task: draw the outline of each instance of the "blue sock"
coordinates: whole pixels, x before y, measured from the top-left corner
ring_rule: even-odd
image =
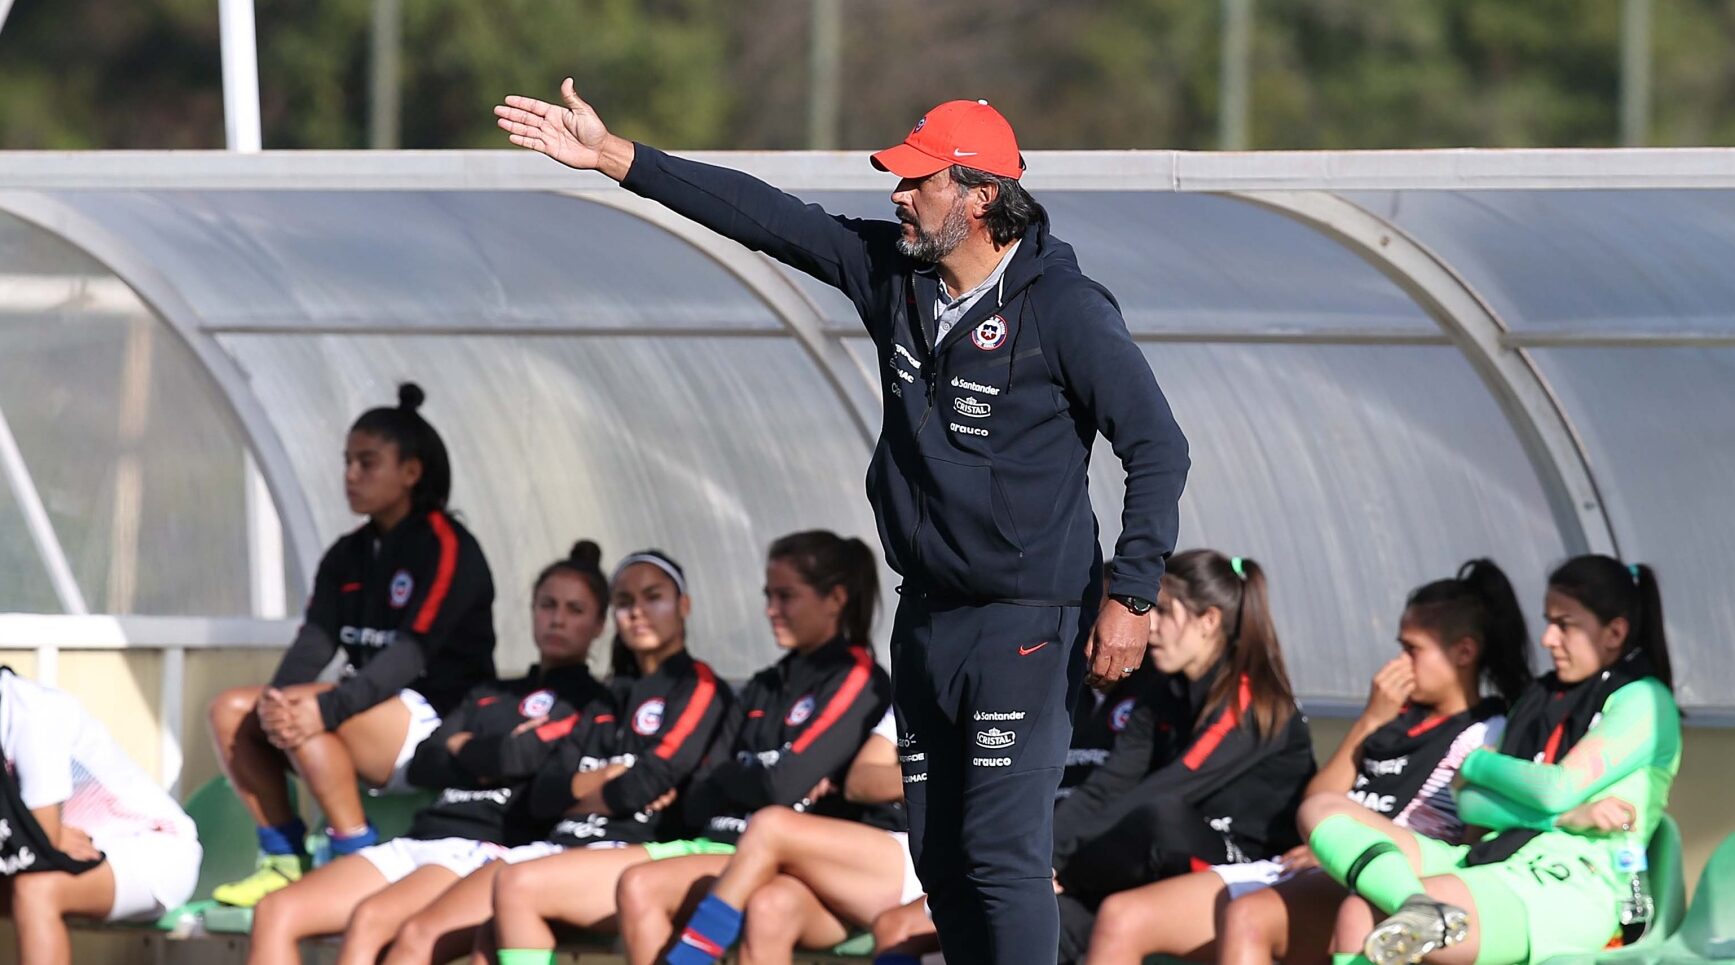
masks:
[[[715,896],[707,895],[696,908],[680,938],[664,959],[670,965],[711,965],[721,960],[739,936],[742,927],[743,913]]]
[[[256,829],[260,850],[267,855],[298,855],[303,852],[306,833],[305,823],[299,817],[280,825],[260,827]]]
[[[332,855],[337,856],[347,855],[378,843],[380,839],[377,829],[369,822],[362,831],[350,836],[342,836],[333,828],[327,833]]]

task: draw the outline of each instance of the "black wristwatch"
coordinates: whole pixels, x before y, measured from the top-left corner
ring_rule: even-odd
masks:
[[[1126,594],[1110,594],[1109,598],[1119,603],[1135,615],[1144,616],[1155,606],[1153,602],[1140,597]]]

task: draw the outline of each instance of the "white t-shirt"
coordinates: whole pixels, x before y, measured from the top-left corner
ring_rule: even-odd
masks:
[[[883,738],[896,748],[898,740],[895,718],[893,711],[888,708],[882,718],[874,728],[870,735]]]
[[[85,830],[100,851],[105,838],[114,839],[155,831],[195,836],[194,823],[168,794],[125,754],[104,727],[69,694],[0,670],[0,751],[15,777],[25,806],[32,809],[61,804],[61,822]]]

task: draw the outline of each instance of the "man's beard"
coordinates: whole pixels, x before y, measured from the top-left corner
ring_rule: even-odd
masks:
[[[905,220],[900,212],[900,220],[916,229],[916,237],[912,240],[900,236],[896,246],[902,254],[915,260],[927,263],[936,263],[956,249],[968,235],[969,226],[964,209],[964,199],[960,197],[947,214],[938,232],[931,234],[923,230],[921,226],[912,220]]]

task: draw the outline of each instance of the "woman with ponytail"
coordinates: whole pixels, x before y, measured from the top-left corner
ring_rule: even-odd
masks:
[[[789,653],[751,680],[742,692],[740,728],[689,792],[682,811],[704,842],[727,843],[732,854],[671,847],[665,859],[637,865],[620,879],[618,920],[631,963],[650,963],[667,954],[669,961],[695,963],[718,958],[740,936],[753,960],[786,958],[797,945],[839,941],[908,894],[915,880],[902,835],[902,790],[893,734],[885,736],[890,681],[873,660],[870,633],[878,593],[876,557],[862,541],[810,530],[773,541],[766,566],[766,612],[775,642]],[[681,932],[674,925],[689,895],[716,880]]]
[[[1110,895],[1206,867],[1275,857],[1297,843],[1293,819],[1305,786],[1315,769],[1307,725],[1296,707],[1270,611],[1264,571],[1255,561],[1200,549],[1175,554],[1164,573],[1152,657],[1160,676],[1145,692],[1106,762],[1057,807],[1055,818],[1055,883],[1061,906],[1061,962],[1083,960],[1098,905]]]
[[[601,553],[594,542],[581,541],[568,557],[546,566],[533,585],[531,603],[538,662],[520,679],[484,683],[472,689],[415,752],[407,772],[414,785],[443,790],[435,802],[419,811],[405,835],[338,858],[264,898],[255,910],[249,957],[251,965],[300,962],[297,946],[303,937],[342,932],[338,965],[373,965],[390,945],[389,963],[444,961],[471,947],[471,930],[490,915],[492,877],[508,847],[539,836],[527,820],[526,795],[533,778],[569,734],[587,732],[613,719],[606,688],[592,677],[587,665],[588,652],[605,625],[605,586],[597,564]]]
[[[1375,674],[1365,709],[1323,769],[1309,783],[1302,814],[1365,810],[1391,817],[1397,826],[1456,844],[1465,834],[1449,789],[1460,764],[1469,751],[1496,738],[1505,722],[1501,714],[1530,681],[1527,656],[1530,643],[1522,613],[1506,575],[1486,559],[1466,562],[1454,577],[1419,586],[1407,599],[1396,638],[1401,651]],[[1329,954],[1332,917],[1347,892],[1316,869],[1306,845],[1298,845],[1280,859],[1217,867],[1114,896],[1103,904],[1091,942],[1092,963],[1125,963],[1155,953],[1242,965],[1280,960],[1295,965],[1324,962]],[[1497,696],[1482,697],[1484,685]]]
[[[418,411],[425,397],[418,385],[400,385],[398,406],[371,409],[358,418],[348,433],[344,454],[344,485],[350,508],[368,522],[336,542],[321,561],[301,628],[268,685],[233,688],[215,697],[208,712],[220,764],[257,825],[261,854],[256,873],[212,892],[222,902],[247,908],[298,879],[311,865],[303,845],[306,829],[291,807],[287,779],[291,770],[300,775],[326,818],[333,854],[346,856],[379,841],[363,812],[357,778],[383,792],[407,791],[406,771],[417,746],[473,686],[494,678],[493,582],[477,540],[446,509],[452,480],[444,441]],[[346,663],[337,684],[315,681],[340,650]]]
[[[1428,960],[1455,965],[1502,965],[1592,952],[1642,933],[1649,910],[1633,898],[1642,893],[1629,862],[1645,848],[1661,819],[1680,759],[1681,739],[1657,580],[1650,569],[1595,554],[1572,558],[1551,574],[1545,601],[1547,628],[1543,641],[1555,669],[1529,687],[1512,709],[1498,751],[1484,746],[1471,751],[1460,768],[1459,813],[1464,824],[1491,830],[1473,845],[1452,845],[1414,834],[1370,813],[1304,814],[1304,826],[1321,867],[1358,895],[1343,903],[1336,918],[1334,959],[1392,965]]]

